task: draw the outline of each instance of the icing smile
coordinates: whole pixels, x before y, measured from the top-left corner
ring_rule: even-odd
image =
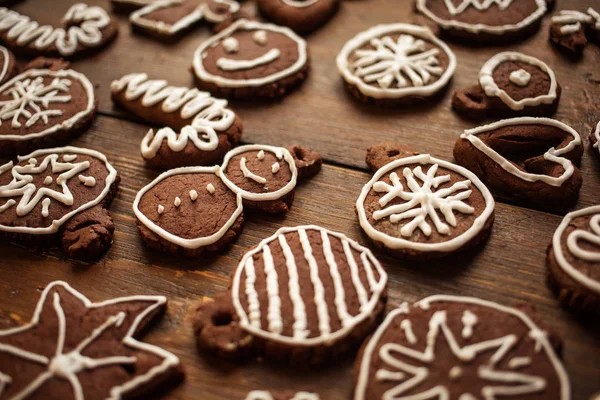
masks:
[[[261,56],[250,60],[238,60],[226,58],[219,58],[217,61],[217,66],[224,71],[235,71],[240,70],[251,69],[263,65],[268,64],[278,59],[281,53],[279,49],[272,49],[268,51],[268,52]]]

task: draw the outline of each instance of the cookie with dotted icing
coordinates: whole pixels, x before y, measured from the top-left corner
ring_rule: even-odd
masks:
[[[573,10],[562,10],[557,15],[553,16],[549,27],[550,41],[561,48],[573,53],[581,54],[589,40],[600,44],[600,13],[590,6],[585,12]]]
[[[458,39],[484,44],[519,40],[532,34],[538,30],[543,16],[547,11],[548,5],[546,0],[416,0],[416,9],[437,25],[445,35]]]
[[[598,156],[600,156],[600,120],[593,129],[590,136],[590,140],[592,147],[592,151]]]
[[[142,141],[140,147],[141,155],[149,166],[160,169],[167,169],[185,166],[212,165],[221,163],[225,154],[241,141],[243,127],[240,118],[229,108],[226,100],[216,98],[195,88],[170,86],[166,80],[150,80],[147,74],[134,72],[111,83],[112,99],[115,104],[152,124],[166,126],[156,131],[150,129]]]
[[[271,99],[280,98],[305,80],[309,70],[309,63],[306,42],[289,28],[245,19],[240,19],[207,40],[196,49],[193,59],[193,71],[198,88],[209,91],[217,96],[240,99]]]
[[[554,233],[551,244],[548,248],[546,262],[549,273],[549,280],[561,302],[572,308],[587,311],[600,311],[600,206],[593,206],[574,211],[566,215]]]
[[[63,57],[78,57],[98,50],[108,44],[116,37],[118,30],[118,25],[103,8],[96,6],[91,6],[81,3],[76,3],[69,8],[61,21],[64,27],[55,27],[51,25],[42,25],[28,17],[4,7],[0,7],[0,39],[8,47],[16,53],[32,56]]]
[[[272,392],[259,390],[255,390],[248,393],[245,400],[320,400],[319,395],[315,393],[303,391],[299,392],[288,391],[278,392]]]
[[[467,89],[459,89],[454,92],[452,103],[453,109],[466,118],[478,120],[495,116],[516,116],[520,115],[541,116],[549,116],[555,113],[559,103],[561,92],[561,88],[552,69],[545,63],[537,58],[516,52],[504,52],[497,54],[485,63],[479,73],[479,84]]]
[[[17,73],[17,69],[16,60],[13,54],[9,50],[2,46],[0,46],[0,85],[6,81],[11,78]]]
[[[257,0],[257,6],[262,16],[276,24],[290,27],[293,30],[298,33],[310,33],[325,24],[336,12],[340,4],[340,0]]]
[[[435,158],[428,154],[420,154],[412,152],[404,146],[391,143],[386,143],[368,148],[367,162],[374,172],[373,178],[364,185],[356,202],[356,210],[361,228],[375,244],[397,257],[424,260],[442,257],[474,246],[484,241],[489,236],[494,219],[494,199],[484,184],[472,173],[463,167]]]
[[[0,395],[3,399],[52,400],[72,399],[81,400],[91,400],[133,398],[147,398],[156,391],[181,380],[183,373],[178,357],[159,347],[139,341],[140,337],[165,312],[167,300],[164,296],[134,296],[115,298],[95,303],[63,281],[56,281],[48,284],[42,293],[30,322],[22,326],[0,330]]]
[[[100,257],[112,244],[114,225],[107,209],[116,193],[120,180],[117,172],[102,153],[88,149],[73,147],[63,147],[36,151],[0,166],[0,231],[5,236],[15,240],[33,244],[50,245],[61,243],[66,254],[73,258],[86,260]]]
[[[501,121],[471,129],[465,130],[456,143],[454,149],[454,156],[457,163],[472,171],[487,185],[499,195],[522,201],[529,206],[551,211],[564,211],[576,202],[582,182],[582,176],[579,167],[583,151],[583,144],[580,136],[574,129],[563,123],[556,120],[544,118],[520,117]]]
[[[168,170],[137,193],[133,206],[142,238],[149,247],[176,255],[195,257],[211,256],[219,252],[236,239],[241,231],[244,220],[244,209],[252,209],[263,212],[277,214],[288,212],[292,204],[295,187],[300,178],[306,178],[318,171],[314,164],[321,165],[321,160],[317,154],[306,149],[302,151],[263,145],[249,145],[238,147],[228,152],[221,166],[205,167],[187,167]]]
[[[444,89],[454,74],[456,67],[456,57],[450,48],[433,34],[427,27],[399,23],[398,24],[380,25],[371,28],[357,35],[347,42],[337,57],[337,67],[350,93],[361,102],[385,105],[411,104],[419,100],[427,99],[434,96]]]
[[[213,302],[204,303],[198,308],[194,325],[199,347],[216,353],[222,357],[235,359],[261,357],[274,362],[295,365],[313,365],[327,363],[353,350],[378,323],[385,307],[387,275],[370,250],[341,234],[316,226],[300,226],[281,229],[244,255],[234,273],[230,291]]]
[[[571,396],[570,382],[555,345],[554,337],[542,329],[523,311],[479,298],[444,295],[436,295],[424,299],[411,306],[405,303],[391,312],[370,339],[364,344],[356,364],[354,400],[381,399],[422,399],[429,398],[470,400],[478,398],[499,399],[546,399],[569,400]]]

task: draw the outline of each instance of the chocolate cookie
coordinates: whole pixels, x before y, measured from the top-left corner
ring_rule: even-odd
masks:
[[[245,400],[320,400],[319,395],[315,393],[305,392],[304,391],[295,393],[293,391],[275,392],[272,393],[268,391],[260,391],[255,391],[249,392]]]
[[[0,11],[0,39],[12,50],[21,54],[33,56],[66,57],[76,57],[96,50],[104,46],[114,39],[118,31],[118,24],[112,20],[108,13],[100,7],[77,3],[70,7],[62,20],[64,28],[57,28],[50,25],[42,25],[26,16],[22,15],[15,11],[2,7]]]
[[[337,10],[341,0],[258,0],[257,5],[260,12],[265,18],[279,25],[287,26],[296,32],[301,33],[309,33],[317,29],[330,19]]]
[[[356,382],[353,400],[388,399],[513,399],[526,400],[530,399],[567,400],[571,398],[569,378],[548,333],[541,329],[530,317],[520,310],[477,298],[442,295],[435,295],[420,301],[410,307],[405,303],[390,313],[375,333],[363,346],[361,355],[356,364]]]
[[[129,13],[130,12],[151,4],[156,3],[160,1],[165,1],[163,0],[111,0],[111,3],[115,12]]]
[[[219,164],[227,152],[240,141],[243,129],[241,121],[233,111],[227,108],[228,101],[215,98],[208,93],[193,89],[170,86],[163,80],[149,80],[147,74],[137,73],[127,75],[111,83],[112,97],[114,103],[141,118],[153,124],[168,126],[155,132],[151,128],[143,139],[140,148],[142,156],[150,167],[166,169],[184,166],[211,165]],[[180,130],[179,134],[172,129]]]
[[[254,356],[263,357],[273,361],[298,366],[328,363],[353,350],[378,323],[385,307],[387,275],[370,251],[344,235],[315,226],[300,226],[292,228],[282,228],[243,256],[234,274],[230,292],[213,302],[202,304],[198,309],[194,325],[199,347],[215,352],[224,357],[237,359]]]
[[[590,141],[592,145],[592,147],[596,155],[600,156],[600,120],[592,132],[592,133],[590,137]]]
[[[397,257],[408,257],[418,260],[425,260],[446,256],[453,253],[479,244],[489,236],[494,219],[494,199],[483,183],[471,172],[457,165],[434,158],[428,154],[413,155],[406,153],[402,147],[390,143],[368,148],[367,161],[375,173],[373,177],[363,188],[356,202],[356,209],[361,228],[375,244]]]
[[[416,0],[416,9],[437,24],[444,34],[458,39],[471,41],[483,44],[487,43],[504,42],[522,39],[534,33],[539,28],[542,18],[547,10],[546,0]]]
[[[352,95],[360,101],[384,105],[411,104],[415,101],[430,98],[444,88],[453,76],[456,66],[456,58],[450,48],[443,42],[436,38],[430,30],[424,27],[400,23],[387,25],[378,25],[359,34],[346,43],[337,58],[337,67]]]
[[[567,214],[554,234],[551,244],[548,249],[547,264],[549,271],[549,279],[558,296],[563,303],[571,307],[588,311],[600,311],[600,206],[593,206]]]
[[[93,86],[86,76],[68,68],[61,60],[38,59],[31,63],[27,70],[9,80],[0,86],[0,154],[4,155],[28,152],[37,148],[64,144],[80,134],[88,128],[95,115],[97,104]],[[34,68],[39,65],[44,68]]]
[[[227,153],[222,166],[208,167],[191,167],[169,170],[138,192],[133,206],[142,238],[149,247],[176,255],[180,254],[189,257],[211,256],[219,252],[236,239],[241,231],[244,220],[243,209],[248,208],[268,213],[286,213],[292,205],[295,186],[299,178],[306,178],[317,172],[322,160],[317,154],[305,149],[291,152],[285,148],[259,145],[249,145],[236,148]]]
[[[154,391],[181,380],[183,374],[178,357],[156,346],[137,341],[154,321],[158,320],[166,308],[167,299],[162,296],[135,296],[116,298],[97,303],[92,302],[65,282],[56,281],[49,284],[42,293],[31,321],[26,325],[0,331],[0,394],[6,399],[50,400],[75,399],[93,400],[131,398],[148,398]]]
[[[64,147],[36,151],[26,156],[20,156],[16,162],[10,161],[0,167],[0,199],[4,200],[0,208],[0,232],[8,238],[36,245],[56,244],[59,239],[64,250],[70,257],[84,260],[98,258],[112,245],[114,226],[107,209],[118,188],[120,179],[115,169],[108,162],[105,156],[97,151],[74,147]]]
[[[505,196],[521,200],[540,209],[561,212],[573,205],[577,200],[582,182],[582,176],[578,167],[583,153],[583,147],[581,137],[574,129],[556,120],[545,118],[523,117],[503,120],[473,129],[465,130],[456,143],[454,150],[454,156],[457,162],[475,173],[489,187]]]
[[[2,46],[0,46],[0,84],[4,83],[7,80],[13,77],[17,73],[17,69],[16,60],[13,54],[9,50]]]
[[[553,16],[551,20],[551,24],[549,28],[550,36],[550,41],[564,49],[577,54],[582,53],[589,39],[590,40],[600,44],[600,13],[589,7],[587,13],[571,10],[566,10],[560,11],[559,15]]]
[[[560,99],[561,88],[552,69],[539,59],[516,52],[503,52],[496,55],[486,62],[479,73],[479,85],[470,88],[455,91],[452,103],[453,109],[466,118],[475,119],[481,119],[494,116],[512,116],[519,115],[548,116],[555,113]]]
[[[172,40],[180,37],[191,30],[202,21],[206,21],[212,24],[217,24],[222,22],[238,11],[240,7],[238,2],[234,0],[166,0],[162,1],[155,1],[141,8],[130,15],[130,22],[135,30],[144,33],[161,40]]]
[[[240,99],[249,99],[262,98],[271,99],[280,98],[307,78],[309,67],[306,42],[289,29],[275,25],[240,19],[222,31],[205,41],[195,52],[193,62],[193,70],[197,86],[218,96]]]

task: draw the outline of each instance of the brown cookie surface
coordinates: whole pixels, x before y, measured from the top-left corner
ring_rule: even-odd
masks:
[[[314,31],[325,23],[338,9],[340,2],[339,0],[258,0],[257,5],[260,12],[265,18],[279,25],[287,26],[296,32],[301,33],[308,33]]]

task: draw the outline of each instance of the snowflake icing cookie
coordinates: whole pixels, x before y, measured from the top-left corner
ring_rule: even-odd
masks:
[[[372,101],[378,103],[395,103],[403,101],[409,103],[414,100],[431,97],[444,88],[452,77],[456,67],[456,58],[449,47],[434,36],[430,30],[424,27],[405,24],[393,24],[389,25],[379,25],[359,34],[345,44],[337,59],[337,66],[350,92],[362,102]]]
[[[463,89],[455,91],[452,104],[455,111],[468,118],[475,119],[480,119],[492,116],[519,115],[548,116],[555,113],[560,99],[561,88],[552,69],[545,63],[537,58],[516,52],[503,52],[494,56],[484,64],[479,73],[479,84],[468,89]]]
[[[356,203],[356,209],[360,225],[369,238],[395,256],[419,259],[428,259],[445,256],[451,253],[471,247],[487,238],[493,224],[495,203],[489,191],[473,173],[455,164],[434,158],[428,154],[407,155],[397,150],[398,157],[387,159],[376,165],[369,163],[376,172],[373,177],[363,188]],[[386,155],[393,144],[383,144],[368,149],[368,160],[376,158],[378,154]]]
[[[288,28],[242,19],[235,22],[229,27],[205,41],[195,52],[193,60],[193,70],[197,86],[218,96],[247,99],[258,98],[272,99],[281,97],[305,80],[308,74],[309,67],[306,41]]]
[[[420,301],[410,307],[405,303],[390,313],[372,337],[364,344],[361,356],[357,361],[354,400],[385,399],[501,399],[525,400],[530,399],[567,400],[571,398],[569,378],[548,334],[537,325],[530,317],[520,310],[477,298],[437,295]]]
[[[137,73],[127,75],[111,83],[112,99],[116,104],[148,122],[166,127],[155,132],[151,128],[141,143],[141,154],[150,166],[162,169],[166,169],[184,166],[207,165],[219,164],[227,152],[240,141],[243,129],[241,121],[233,111],[228,109],[228,101],[212,97],[209,93],[183,87],[170,86],[165,80],[150,80],[146,74]]]
[[[0,7],[0,39],[10,48],[14,51],[25,55],[57,57],[73,57],[99,49],[109,43],[117,35],[118,27],[105,10],[100,7],[77,3],[70,7],[62,20],[65,28],[58,28],[48,25],[42,25],[26,16],[22,15],[15,11]]]
[[[257,6],[262,16],[271,21],[279,25],[284,25],[299,33],[308,33],[314,31],[325,23],[337,10],[341,0],[257,0]]]
[[[10,399],[45,400],[80,399],[93,400],[131,398],[145,398],[168,383],[175,383],[183,377],[179,359],[174,355],[158,347],[137,340],[153,321],[157,320],[166,308],[166,298],[161,296],[135,296],[116,298],[96,303],[92,302],[65,282],[56,281],[49,284],[42,293],[31,321],[23,326],[0,331],[0,397]]]
[[[16,60],[13,54],[9,50],[2,46],[0,46],[0,85],[6,81],[11,78],[16,74],[17,70]]]
[[[293,391],[273,392],[259,390],[255,390],[248,393],[245,400],[320,400],[319,394],[303,391],[294,393]]]
[[[583,147],[581,137],[575,130],[563,123],[552,119],[542,118],[523,117],[503,120],[465,131],[457,141],[454,150],[454,156],[457,162],[475,173],[491,188],[504,195],[523,200],[539,208],[554,211],[562,211],[574,204],[577,200],[582,182],[582,176],[578,167],[583,153]]]
[[[582,53],[589,39],[600,45],[600,13],[591,7],[585,12],[571,10],[564,10],[559,12],[559,14],[552,17],[549,29],[551,42],[565,49],[574,53]]]
[[[204,303],[198,308],[194,326],[199,346],[227,358],[259,357],[274,358],[278,361],[293,364],[301,361],[304,366],[326,363],[355,348],[376,325],[385,308],[387,275],[369,250],[343,235],[317,226],[300,226],[292,228],[282,228],[243,256],[234,274],[230,292],[212,302]],[[218,320],[227,320],[229,324],[218,324]]]

